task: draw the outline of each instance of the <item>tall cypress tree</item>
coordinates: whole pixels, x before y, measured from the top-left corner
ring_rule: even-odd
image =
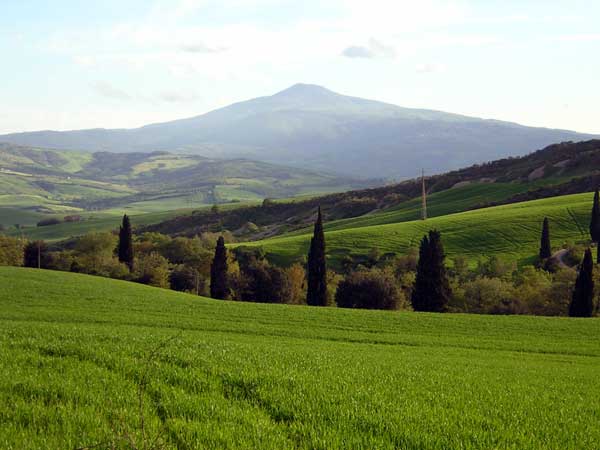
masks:
[[[211,267],[210,296],[215,299],[227,299],[229,296],[228,269],[227,256],[227,251],[225,245],[224,239],[221,235],[217,241],[214,258]]]
[[[428,236],[424,236],[421,242],[420,255],[412,297],[413,310],[419,311],[442,312],[447,311],[447,305],[450,300],[452,294],[444,262],[445,256],[440,233],[435,230],[431,230]]]
[[[598,189],[596,189],[593,200],[593,204],[590,224],[589,228],[590,234],[592,241],[596,242],[600,242],[600,198]]]
[[[594,285],[593,276],[593,262],[591,250],[588,248],[585,253],[576,281],[571,303],[569,309],[569,315],[572,317],[591,317],[593,313],[594,304],[593,306]]]
[[[551,249],[550,236],[549,227],[549,223],[548,218],[544,218],[543,223],[541,239],[540,243],[539,256],[541,260],[544,260],[551,257],[552,254]]]
[[[313,306],[327,306],[327,277],[325,247],[325,240],[322,219],[321,209],[319,206],[317,220],[314,226],[314,231],[309,250],[307,266],[307,304]]]
[[[417,265],[416,277],[414,283],[411,301],[414,311],[427,311],[427,297],[430,290],[429,284],[430,274],[429,276],[430,259],[429,240],[427,235],[424,235],[421,241],[419,249],[419,259]]]
[[[133,269],[134,263],[134,254],[133,245],[132,230],[131,223],[129,217],[125,214],[123,217],[119,232],[118,255],[119,261],[127,265],[130,271],[134,270]]]
[[[24,267],[33,268],[47,268],[50,261],[50,257],[48,253],[48,249],[47,244],[43,241],[35,241],[31,242],[28,242],[24,249],[24,254],[23,263]]]
[[[589,228],[590,234],[592,241],[596,243],[597,247],[597,255],[596,262],[600,264],[600,196],[597,188],[594,195],[590,224]]]

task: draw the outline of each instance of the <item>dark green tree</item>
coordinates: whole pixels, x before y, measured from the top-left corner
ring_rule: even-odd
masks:
[[[540,244],[539,255],[539,259],[544,260],[551,257],[552,254],[551,249],[550,236],[549,227],[549,223],[548,218],[544,218],[543,223],[541,239]]]
[[[118,256],[119,261],[127,265],[130,271],[132,271],[134,266],[134,255],[133,244],[132,229],[130,220],[128,216],[124,214],[122,224],[119,231]]]
[[[598,189],[596,189],[593,200],[593,204],[590,224],[589,228],[590,234],[592,241],[596,242],[600,242],[600,197]]]
[[[415,311],[444,312],[447,310],[447,305],[450,300],[452,294],[444,262],[445,256],[440,233],[435,230],[431,230],[428,236],[424,236],[421,242],[419,254],[420,254],[411,302]]]
[[[589,229],[592,241],[596,243],[597,249],[597,255],[596,262],[600,264],[600,196],[597,188],[594,195],[591,219]]]
[[[576,281],[571,303],[569,307],[569,315],[572,317],[592,317],[594,307],[593,302],[594,291],[593,270],[593,260],[591,250],[588,248],[585,253]]]
[[[219,299],[228,299],[230,293],[228,275],[227,250],[225,246],[225,242],[223,236],[220,236],[217,241],[214,258],[211,267],[210,293],[212,298]]]
[[[24,266],[30,268],[47,268],[50,262],[50,256],[48,253],[48,249],[47,244],[43,241],[31,241],[33,242],[28,242],[24,248],[23,261]]]
[[[325,240],[323,228],[321,208],[319,206],[317,220],[314,226],[314,232],[311,240],[307,264],[307,304],[313,306],[327,306],[327,276],[325,246]]]

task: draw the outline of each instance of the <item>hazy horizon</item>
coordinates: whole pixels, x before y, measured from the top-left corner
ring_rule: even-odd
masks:
[[[381,101],[408,108],[420,108],[600,135],[596,106],[600,101],[600,62],[593,58],[600,42],[595,18],[600,17],[600,4],[589,1],[550,4],[535,2],[420,1],[309,1],[298,4],[285,0],[229,0],[129,1],[126,6],[115,0],[83,4],[70,0],[49,3],[37,0],[21,4],[3,5],[0,40],[5,70],[0,73],[0,134],[40,130],[70,130],[92,128],[126,128],[196,116],[236,102],[271,95],[297,83],[316,84],[345,95]]]

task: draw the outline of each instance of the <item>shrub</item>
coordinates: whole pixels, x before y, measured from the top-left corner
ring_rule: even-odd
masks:
[[[350,308],[381,309],[393,310],[407,307],[406,298],[397,283],[393,274],[390,270],[372,269],[352,272],[338,286],[335,298],[336,304],[340,307]]]
[[[206,279],[200,277],[199,273],[191,267],[184,265],[179,265],[174,268],[170,275],[169,280],[171,289],[182,292],[197,293],[205,291]]]
[[[135,265],[136,269],[136,280],[141,283],[157,287],[165,288],[169,288],[169,269],[168,260],[156,252],[154,252],[147,255],[143,255],[137,260]]]
[[[0,235],[0,266],[23,266],[24,246],[24,242],[20,239],[2,235]]]
[[[304,304],[306,300],[306,275],[304,267],[297,263],[285,269],[284,270],[284,276],[283,299],[285,303],[292,304]]]
[[[279,268],[271,266],[264,260],[253,259],[246,264],[242,266],[242,276],[241,291],[239,295],[242,301],[266,303],[284,303],[284,282],[285,276],[283,270]]]
[[[513,273],[516,269],[516,264],[513,262],[506,262],[500,259],[496,256],[492,256],[484,261],[478,261],[478,265],[476,271],[477,275],[482,276],[480,277],[495,278],[510,279]]]
[[[472,281],[468,282],[463,285],[464,293],[464,302],[465,312],[484,314],[502,314],[521,313],[523,311],[515,300],[514,292],[512,284],[508,281],[497,278],[489,278],[485,277],[478,277]]]
[[[48,226],[56,225],[62,223],[60,219],[56,218],[49,218],[47,219],[43,219],[38,222],[37,223],[37,227],[41,227]]]

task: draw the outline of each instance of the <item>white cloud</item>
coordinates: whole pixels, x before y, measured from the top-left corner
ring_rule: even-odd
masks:
[[[351,58],[369,58],[386,57],[390,58],[395,56],[395,50],[393,47],[385,45],[375,39],[371,38],[366,46],[351,46],[346,48],[342,51],[342,55]]]
[[[446,71],[446,67],[444,64],[434,63],[427,63],[423,64],[416,65],[416,69],[417,73],[425,74],[432,73],[442,73]]]
[[[91,84],[94,91],[100,95],[107,98],[119,100],[131,100],[132,96],[123,90],[119,89],[115,87],[111,84],[107,82],[103,81],[97,81]]]
[[[198,100],[199,96],[195,92],[175,91],[165,91],[158,94],[158,98],[163,101],[173,103],[186,102],[190,102]]]
[[[589,42],[600,41],[600,33],[590,33],[586,34],[582,33],[580,34],[560,35],[554,38],[554,40],[565,42]]]

